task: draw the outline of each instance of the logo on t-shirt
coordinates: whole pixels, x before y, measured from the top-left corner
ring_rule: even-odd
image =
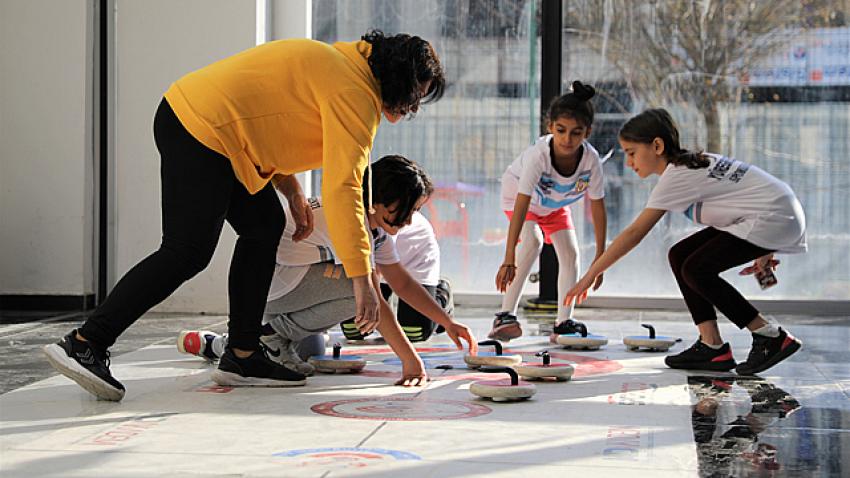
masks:
[[[538,183],[541,190],[544,194],[550,191],[555,185],[555,181],[550,177],[546,175],[542,175]]]
[[[574,191],[577,193],[581,193],[587,189],[589,182],[587,178],[579,178],[575,184]]]

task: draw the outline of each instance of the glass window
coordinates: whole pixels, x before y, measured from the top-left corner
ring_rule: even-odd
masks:
[[[675,115],[685,147],[730,155],[759,166],[789,184],[800,197],[807,215],[809,253],[800,255],[781,255],[777,286],[763,293],[753,279],[730,271],[725,276],[751,298],[846,299],[850,296],[850,159],[850,28],[844,19],[850,2],[821,0],[762,2],[735,0],[707,2],[633,2],[626,0],[572,0],[564,3],[563,70],[564,91],[575,78],[597,87],[597,115],[590,141],[602,155],[612,154],[605,164],[609,240],[623,230],[642,209],[656,180],[640,180],[625,164],[615,136],[625,119],[649,106],[663,106]],[[443,62],[450,82],[443,100],[424,107],[413,121],[380,126],[373,153],[374,159],[388,153],[402,154],[423,164],[438,185],[437,191],[425,210],[437,230],[443,254],[443,275],[450,277],[459,291],[495,292],[493,279],[503,256],[508,223],[499,201],[500,178],[506,167],[539,135],[539,1],[475,0],[313,0],[313,33],[321,41],[355,40],[370,28],[416,34],[432,42]],[[667,249],[697,228],[682,215],[668,214],[639,247],[609,271],[599,295],[680,297],[667,263]],[[588,204],[573,204],[584,270],[595,253]]]

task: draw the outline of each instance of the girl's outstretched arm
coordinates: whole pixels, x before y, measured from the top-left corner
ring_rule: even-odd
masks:
[[[606,246],[607,226],[607,216],[604,199],[591,199],[591,215],[594,228],[596,248],[594,262],[600,258],[605,251]],[[602,285],[603,277],[601,273],[594,279],[593,290],[597,290]]]
[[[646,208],[641,213],[625,230],[616,237],[607,249],[591,266],[586,273],[573,288],[568,291],[563,302],[569,306],[575,299],[578,304],[584,301],[588,291],[597,276],[602,273],[633,249],[648,233],[667,211],[664,210]]]
[[[504,260],[497,273],[496,280],[496,288],[501,292],[505,292],[507,288],[512,282],[516,273],[516,266],[515,255],[517,243],[530,205],[531,196],[520,193],[517,193],[514,205],[513,213],[511,218],[509,227]]]

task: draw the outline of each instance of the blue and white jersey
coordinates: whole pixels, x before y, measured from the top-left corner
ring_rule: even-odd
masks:
[[[291,241],[295,230],[295,223],[291,215],[288,204],[283,196],[279,195],[286,217],[286,226],[277,249],[275,270],[267,300],[271,301],[281,297],[293,290],[303,279],[312,264],[332,261],[336,264],[341,264],[334,250],[329,234],[327,221],[320,198],[312,198],[308,200],[313,213],[314,228],[310,236],[298,242]],[[379,228],[370,232],[372,252],[371,257],[372,266],[393,264],[401,262],[395,244],[395,238]]]
[[[780,252],[793,253],[806,252],[805,216],[801,205],[793,191],[788,185],[757,167],[735,159],[713,154],[706,154],[710,162],[707,168],[694,169],[668,164],[651,194],[646,206],[648,208],[684,213],[694,223],[713,227],[725,231],[760,247]]]
[[[583,153],[575,172],[569,177],[562,176],[554,167],[552,163],[550,144],[552,135],[545,135],[537,140],[535,144],[524,151],[507,169],[502,177],[501,197],[503,210],[513,211],[517,192],[531,197],[529,211],[540,216],[544,216],[569,205],[587,196],[591,199],[600,199],[604,197],[604,182],[602,164],[597,151],[588,141],[582,143]]]

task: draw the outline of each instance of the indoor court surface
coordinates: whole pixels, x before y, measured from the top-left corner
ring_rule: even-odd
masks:
[[[354,375],[315,375],[304,388],[229,388],[216,386],[209,378],[214,366],[177,351],[174,340],[182,327],[224,330],[224,317],[148,316],[122,337],[112,362],[113,373],[129,390],[121,403],[98,401],[75,384],[48,369],[39,348],[69,330],[75,323],[19,324],[0,327],[6,365],[12,353],[30,365],[28,386],[8,385],[13,371],[4,365],[4,393],[0,398],[0,474],[5,477],[58,476],[148,477],[153,476],[433,477],[562,476],[590,472],[595,477],[771,476],[850,477],[850,320],[831,318],[777,316],[805,345],[799,353],[758,377],[739,378],[734,375],[670,370],[663,364],[664,353],[626,350],[621,338],[646,332],[639,323],[652,323],[660,334],[683,338],[670,350],[675,354],[695,340],[695,330],[686,313],[580,309],[576,315],[593,333],[607,335],[610,343],[598,351],[573,351],[548,343],[546,316],[523,316],[525,337],[506,344],[506,353],[521,353],[526,361],[540,361],[532,354],[547,349],[555,362],[569,362],[577,368],[571,382],[535,382],[537,393],[530,401],[498,403],[474,397],[469,391],[470,381],[502,378],[466,369],[462,352],[456,351],[443,334],[417,345],[433,380],[426,387],[405,389],[391,385],[402,369],[386,344],[345,345],[342,354],[358,354],[369,360],[364,372]],[[479,340],[484,340],[491,321],[488,310],[460,307],[456,318],[472,326]],[[721,330],[739,362],[746,358],[750,336],[721,321]],[[331,339],[342,340],[337,328]]]

